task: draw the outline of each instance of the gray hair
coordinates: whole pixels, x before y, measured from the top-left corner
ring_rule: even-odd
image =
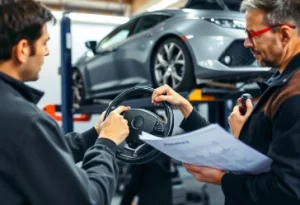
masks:
[[[300,25],[300,0],[243,0],[241,4],[240,11],[244,12],[248,10],[259,9],[264,10],[266,13],[266,23],[270,25],[274,25],[284,23],[293,23],[298,29],[299,31]]]

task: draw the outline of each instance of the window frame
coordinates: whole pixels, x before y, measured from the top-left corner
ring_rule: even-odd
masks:
[[[112,31],[100,41],[97,47],[97,51],[101,51],[105,50],[110,47],[114,45],[116,45],[121,42],[127,39],[131,36],[132,36],[134,30],[136,26],[139,19],[137,18],[130,20],[126,23],[119,26]],[[112,37],[116,35],[122,30],[128,26],[128,25],[132,26],[132,29],[131,27],[128,35],[125,39],[115,43],[106,48],[102,48],[101,46],[107,39],[111,39]]]
[[[137,21],[134,29],[132,35],[136,35],[136,34],[142,33],[151,29],[155,27],[166,20],[172,17],[173,15],[171,14],[160,12],[156,13],[153,13],[145,14],[139,18],[138,23]],[[150,28],[147,29],[139,32],[137,33],[137,29],[139,29],[141,25],[142,24],[144,19],[150,16],[160,16],[161,20],[163,17],[167,17],[160,21],[155,25]]]

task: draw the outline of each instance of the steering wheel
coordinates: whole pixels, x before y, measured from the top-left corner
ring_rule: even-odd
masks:
[[[142,131],[155,135],[155,136],[164,138],[172,135],[174,124],[174,116],[173,111],[171,105],[167,102],[162,102],[163,107],[167,117],[167,122],[165,122],[156,114],[150,111],[144,109],[140,109],[132,108],[122,113],[123,117],[127,120],[130,132],[129,135],[123,143],[119,145],[117,149],[116,158],[123,162],[130,164],[140,164],[148,162],[155,159],[161,152],[140,140],[139,137]],[[104,117],[104,121],[111,112],[125,101],[136,95],[146,95],[144,94],[152,95],[154,89],[147,87],[134,87],[119,94],[110,104],[107,109]]]

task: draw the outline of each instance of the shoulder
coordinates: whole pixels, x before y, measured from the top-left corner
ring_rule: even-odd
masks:
[[[13,93],[7,93],[4,99],[0,101],[0,118],[1,120],[0,131],[7,133],[7,136],[12,136],[19,140],[25,131],[27,132],[31,129],[31,133],[34,132],[34,128],[42,124],[46,124],[50,127],[58,128],[57,123],[49,116],[38,107],[34,104],[27,101],[21,96]]]
[[[283,109],[291,114],[292,114],[293,110],[296,111],[295,109],[297,104],[300,104],[300,70],[297,70],[285,85],[278,90],[270,99],[270,114],[269,114],[271,118],[274,118],[278,111],[282,109]]]
[[[5,119],[9,121],[13,120],[20,121],[29,122],[31,117],[36,115],[41,111],[36,105],[25,100],[21,96],[12,94],[11,92],[10,96],[5,96],[8,98],[1,100],[0,104],[3,109],[1,109],[0,113],[1,119]]]
[[[282,102],[290,98],[291,97],[295,96],[300,95],[300,70],[297,70],[289,80],[286,85],[281,88],[279,94],[278,92],[278,96],[276,98],[277,102]]]

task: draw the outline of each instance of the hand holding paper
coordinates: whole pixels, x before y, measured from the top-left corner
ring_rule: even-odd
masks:
[[[201,129],[181,135],[167,138],[160,138],[144,132],[140,135],[140,139],[162,152],[171,157],[184,163],[205,166],[236,173],[243,173],[256,174],[268,171],[272,162],[270,158],[253,149],[231,135],[217,124],[213,124]]]

